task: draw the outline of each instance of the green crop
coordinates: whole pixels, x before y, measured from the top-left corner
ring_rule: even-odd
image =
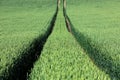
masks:
[[[58,5],[56,0],[0,0],[0,80],[4,80],[4,78],[11,80],[15,79],[19,80],[23,80],[28,78],[30,80],[119,80],[120,78],[120,35],[119,37],[120,31],[120,1],[118,0],[67,0],[67,5],[63,9],[63,0],[59,0],[62,2]],[[57,5],[61,7],[58,9]],[[20,68],[24,66],[26,68]],[[19,76],[23,75],[22,78]],[[26,58],[26,60],[23,59]],[[34,58],[34,60],[31,59]],[[58,10],[58,15],[57,13]],[[24,74],[25,71],[25,76]]]
[[[77,39],[81,46],[86,50],[87,50],[88,54],[89,55],[91,59],[93,59],[95,64],[100,68],[110,75],[112,80],[115,79],[120,79],[120,42],[120,35],[119,37],[120,31],[120,14],[119,6],[120,8],[120,3],[118,0],[114,0],[104,1],[105,0],[97,1],[98,0],[86,1],[82,0],[78,1],[77,1],[72,0],[68,1],[67,9],[67,13],[73,25],[73,31],[74,35]],[[78,5],[79,4],[81,5]],[[74,12],[76,13],[73,13]]]
[[[31,0],[4,0],[0,1],[0,77],[3,76],[2,73],[5,69],[6,71],[6,76],[7,74],[7,70],[14,65],[14,61],[17,61],[21,56],[22,55],[26,55],[28,54],[23,54],[23,51],[25,51],[35,39],[39,36],[43,36],[45,33],[49,25],[56,8],[56,1],[42,0],[37,1]],[[36,3],[40,5],[42,6],[40,7],[37,6],[39,5],[36,5]],[[46,3],[50,3],[51,4],[46,4]]]
[[[31,74],[30,75],[30,80],[110,80],[109,76],[97,68],[96,65],[93,64],[92,60],[88,57],[84,51],[79,45],[76,41],[74,37],[67,31],[63,15],[62,9],[60,9],[58,15],[53,32],[52,33],[46,43],[43,50],[41,55],[39,59],[34,65],[34,67]]]

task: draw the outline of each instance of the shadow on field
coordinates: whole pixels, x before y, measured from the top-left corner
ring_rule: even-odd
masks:
[[[69,31],[68,27],[69,28],[70,28],[71,31],[70,32],[72,33],[76,40],[79,44],[84,50],[96,66],[107,74],[109,74],[109,75],[111,79],[112,80],[120,80],[120,67],[119,63],[115,63],[109,55],[108,54],[107,56],[108,52],[103,52],[101,51],[99,46],[97,45],[95,45],[91,44],[91,40],[90,39],[86,37],[76,29],[74,27],[72,23],[66,13],[66,9],[63,9],[64,12],[63,12],[65,19],[67,25],[66,26],[68,30]]]
[[[20,58],[15,61],[14,60],[14,65],[8,68],[8,72],[7,70],[3,73],[3,77],[1,78],[0,79],[1,80],[27,80],[28,76],[31,72],[32,67],[33,69],[34,64],[38,59],[41,54],[41,52],[43,48],[45,43],[49,36],[52,32],[56,19],[58,11],[58,8],[57,8],[55,13],[49,25],[47,30],[44,35],[41,36],[41,35],[33,41],[30,45],[30,47],[28,47],[25,51],[24,50],[22,54],[24,55],[20,56]]]
[[[106,72],[107,75],[108,73],[111,78],[111,80],[119,80],[120,78],[120,65],[117,64],[119,63],[114,63],[114,62],[110,56],[106,54],[109,52],[101,52],[100,47],[92,44],[91,43],[90,39],[86,37],[76,29],[74,27],[71,22],[69,18],[67,17],[68,20],[70,24],[72,32],[73,35],[79,44],[84,50],[85,52],[86,50],[86,52],[91,59],[95,65],[96,65],[102,70],[105,72]]]

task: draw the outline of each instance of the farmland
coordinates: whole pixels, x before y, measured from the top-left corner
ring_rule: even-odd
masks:
[[[9,76],[9,72],[10,68],[14,67],[15,63],[19,60],[23,58],[20,58],[26,55],[31,54],[25,52],[35,40],[36,39],[40,37],[41,39],[45,33],[46,34],[47,29],[54,14],[56,9],[56,1],[53,0],[52,3],[49,2],[51,1],[45,0],[41,0],[37,2],[33,0],[27,0],[27,2],[26,2],[23,0],[2,0],[0,3],[0,77]],[[44,4],[49,3],[50,3],[50,4],[46,5]],[[45,11],[44,9],[47,7],[47,8]],[[33,1],[35,2],[33,5]],[[30,4],[25,4],[28,3]],[[52,7],[49,7],[50,6]]]
[[[105,1],[104,0],[98,1],[94,0],[90,1],[85,1],[81,0],[77,1],[72,0],[67,2],[67,11],[69,18],[70,18],[73,31],[73,33],[75,37],[79,43],[84,49],[87,53],[97,66],[108,74],[109,74],[112,80],[115,79],[120,79],[120,42],[120,35],[119,37],[120,31],[120,12],[119,8],[120,6],[120,2],[117,0],[111,1],[113,0]],[[74,12],[76,13],[73,13]]]
[[[0,80],[119,80],[120,78],[120,35],[119,37],[120,31],[120,9],[119,11],[120,4],[120,0],[99,0],[101,1],[93,0],[0,0]]]
[[[92,62],[76,41],[74,37],[67,31],[66,26],[63,15],[63,13],[62,9],[60,9],[58,14],[56,22],[52,33],[46,43],[43,50],[40,58],[35,64],[31,74],[30,75],[30,80],[64,80],[98,80],[110,80],[109,76],[97,68]]]

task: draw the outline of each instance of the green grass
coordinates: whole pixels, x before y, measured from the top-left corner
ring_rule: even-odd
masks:
[[[33,41],[38,37],[44,35],[46,31],[48,26],[49,26],[51,20],[56,8],[56,1],[42,0],[35,1],[33,0],[1,0],[0,3],[0,77],[3,76],[2,73],[5,69],[7,71],[10,66],[12,67],[14,62],[15,61],[21,57],[21,55],[28,55],[26,54],[22,54],[24,50],[28,48],[32,42]],[[40,6],[42,7],[37,7]],[[51,4],[48,4],[49,3]],[[7,73],[6,74],[7,76]]]
[[[85,48],[85,40],[84,42],[85,39],[87,44],[87,42],[89,43],[88,45],[86,44],[86,46],[91,46],[93,50],[91,50],[85,49],[88,50],[88,54],[91,58],[92,57],[98,65],[98,67],[103,68],[103,70],[111,76],[111,79],[115,79],[115,78],[119,80],[120,78],[120,41],[120,35],[119,37],[120,31],[120,11],[119,9],[120,5],[120,1],[116,0],[112,1],[114,0],[105,1],[103,0],[99,1],[95,0],[89,1],[82,0],[78,1],[70,0],[67,5],[67,13],[70,18],[73,25],[76,31],[75,32],[75,37],[77,37],[79,43]],[[94,59],[98,56],[102,56],[97,59]],[[95,50],[96,48],[99,52],[94,52]],[[93,52],[89,53],[91,51]],[[74,12],[76,13],[73,13]],[[86,47],[87,48],[89,47]]]
[[[31,72],[29,80],[110,80],[109,76],[97,68],[90,59],[87,55],[79,45],[76,41],[74,37],[67,31],[64,19],[62,10],[60,8],[58,15],[55,25],[55,26],[52,33],[48,39],[45,45],[41,55],[38,61],[34,64],[34,68],[32,70],[32,74]]]

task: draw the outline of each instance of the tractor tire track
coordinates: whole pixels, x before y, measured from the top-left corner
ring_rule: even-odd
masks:
[[[77,30],[76,30],[67,14],[66,10],[66,0],[64,0],[64,4],[65,6],[63,6],[63,14],[65,19],[66,25],[66,27],[70,33],[71,33],[78,43],[83,49],[84,53],[85,51],[86,53],[90,58],[93,63],[101,70],[103,71],[110,76],[111,80],[119,80],[120,78],[120,66],[119,64],[115,64],[111,57],[108,55],[105,54],[109,53],[107,51],[103,52],[101,52],[100,48],[99,50],[99,45],[95,46],[91,44],[91,40],[83,34]]]
[[[25,55],[21,55],[21,57],[15,61],[14,61],[13,65],[8,68],[8,70],[6,70],[3,72],[3,76],[0,76],[0,80],[27,80],[28,76],[31,72],[31,68],[32,69],[34,64],[38,59],[40,56],[45,43],[46,43],[47,40],[50,35],[51,34],[54,27],[54,26],[58,12],[58,5],[55,13],[56,14],[54,14],[50,23],[47,30],[44,35],[41,36],[41,35],[34,40],[26,50],[21,53]]]

